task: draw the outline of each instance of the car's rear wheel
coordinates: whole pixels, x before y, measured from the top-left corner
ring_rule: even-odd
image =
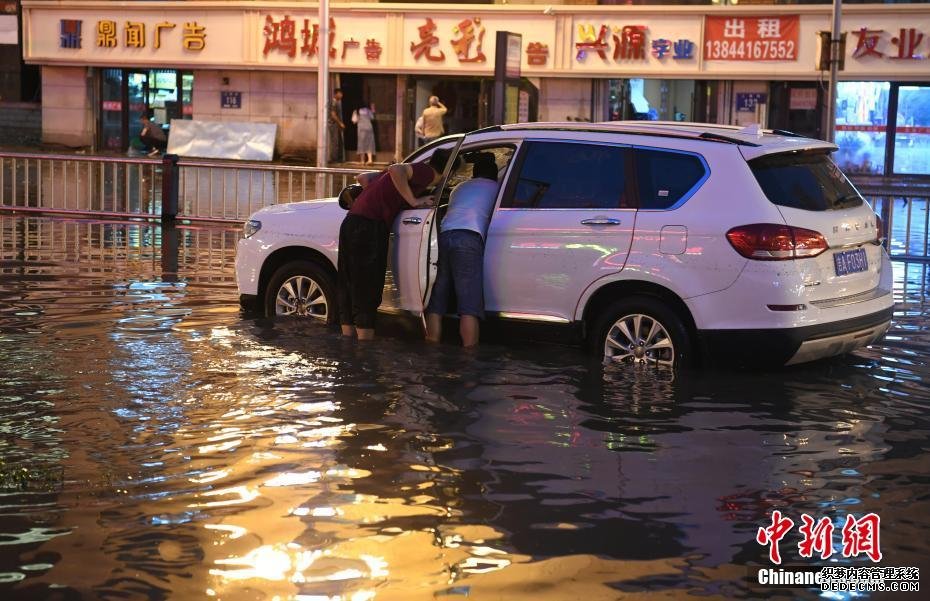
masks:
[[[672,367],[684,367],[693,361],[691,337],[681,318],[659,299],[647,296],[636,296],[614,302],[602,313],[595,327],[592,342],[593,350],[602,354],[605,363],[623,363]]]
[[[306,260],[295,260],[280,266],[273,274],[266,289],[264,301],[265,314],[269,317],[280,316],[295,316],[311,318],[327,324],[334,323],[336,319],[335,284],[331,275],[317,263]]]

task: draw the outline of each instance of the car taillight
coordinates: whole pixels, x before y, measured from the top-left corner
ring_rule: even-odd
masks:
[[[876,214],[875,216],[876,238],[875,236],[876,241],[883,241],[885,237],[884,232],[884,225],[882,220],[880,216]]]
[[[815,257],[828,249],[828,245],[821,233],[808,229],[776,224],[751,224],[732,228],[727,232],[726,237],[735,250],[742,256],[756,260],[789,260],[801,258]]]

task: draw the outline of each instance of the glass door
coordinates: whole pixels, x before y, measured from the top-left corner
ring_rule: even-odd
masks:
[[[127,91],[127,104],[128,110],[123,112],[126,123],[127,140],[130,146],[139,150],[145,149],[139,137],[142,127],[141,121],[142,114],[149,114],[149,71],[126,71]]]
[[[930,174],[930,86],[922,85],[907,85],[901,84],[898,88],[897,108],[894,139],[893,170],[894,174],[921,175]]]
[[[123,113],[124,100],[123,95],[123,69],[102,69],[101,74],[101,95],[99,138],[99,147],[109,150],[124,150]]]

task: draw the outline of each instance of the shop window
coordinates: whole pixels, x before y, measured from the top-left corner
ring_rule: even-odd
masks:
[[[533,142],[527,144],[518,179],[512,197],[504,206],[515,208],[576,209],[613,209],[622,207],[626,183],[624,165],[625,147],[567,142]]]
[[[894,141],[894,174],[930,174],[930,86],[907,86],[901,85],[898,90],[897,114]]]
[[[695,82],[687,80],[648,79],[633,78],[624,80],[608,80],[608,114],[610,120],[640,120],[685,121],[692,120],[692,109],[694,102]]]
[[[887,137],[888,109],[890,86],[889,82],[839,82],[837,86],[836,125],[836,142],[839,148],[834,159],[846,173],[856,174],[883,174],[885,169],[885,152]]]

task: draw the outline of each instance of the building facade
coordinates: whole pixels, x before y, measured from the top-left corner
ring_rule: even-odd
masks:
[[[823,135],[826,76],[819,33],[831,30],[829,5],[687,6],[683,5],[449,4],[332,3],[328,40],[319,40],[316,4],[300,2],[84,2],[67,6],[50,0],[23,0],[23,52],[26,63],[42,66],[43,141],[121,151],[132,144],[142,111],[153,112],[158,121],[184,120],[272,122],[278,125],[276,148],[281,155],[311,155],[316,143],[316,66],[319,53],[327,50],[334,87],[342,87],[344,120],[363,103],[374,103],[377,146],[381,160],[401,157],[414,146],[413,125],[428,96],[436,93],[448,107],[447,131],[466,131],[490,124],[497,31],[521,33],[520,86],[507,92],[508,120],[579,120],[648,119],[747,124],[756,122],[817,137]],[[854,170],[881,173],[930,173],[930,124],[930,4],[845,5],[842,28],[847,34],[836,119],[841,163]],[[346,147],[354,149],[354,129],[346,129]]]

